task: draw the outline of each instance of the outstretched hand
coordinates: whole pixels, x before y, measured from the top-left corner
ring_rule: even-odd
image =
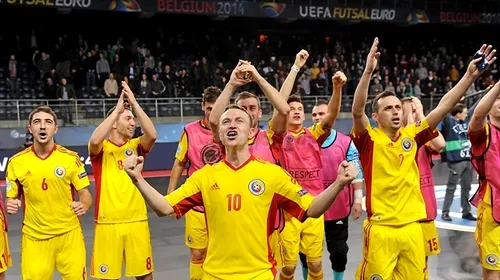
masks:
[[[496,50],[490,45],[483,44],[479,50],[475,54],[472,61],[470,62],[468,68],[466,72],[474,78],[478,78],[488,67],[496,61]]]
[[[367,57],[366,62],[365,72],[372,74],[375,69],[376,69],[378,61],[379,55],[380,57],[380,52],[378,52],[378,48],[379,40],[377,36],[374,40],[370,50]]]

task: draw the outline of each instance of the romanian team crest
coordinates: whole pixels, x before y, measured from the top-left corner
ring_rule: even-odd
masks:
[[[286,138],[286,142],[288,143],[292,143],[293,141],[293,137],[291,135],[287,135]]]
[[[130,149],[126,149],[124,152],[125,156],[129,157],[130,156],[134,154],[134,151],[133,150],[129,148]]]
[[[107,265],[103,264],[102,263],[99,267],[99,270],[100,274],[104,275],[108,273],[109,269]]]
[[[9,192],[12,188],[12,186],[9,180],[7,178],[6,183],[6,192]]]
[[[379,275],[375,275],[371,276],[370,280],[383,280],[383,278]]]
[[[264,193],[265,189],[265,185],[264,182],[258,179],[254,179],[256,180],[252,180],[249,184],[249,191],[254,195],[258,196]]]
[[[403,150],[407,152],[411,150],[413,146],[413,143],[411,139],[409,138],[404,138],[401,143]]]
[[[192,243],[192,241],[193,241],[191,236],[189,235],[187,235],[187,239],[188,243]]]
[[[54,169],[54,173],[56,177],[61,178],[65,176],[66,172],[65,168],[61,166],[59,166]]]
[[[486,262],[490,265],[496,265],[498,262],[498,257],[496,255],[492,254],[486,256]]]
[[[214,143],[211,143],[204,146],[201,152],[201,157],[204,165],[205,164],[210,164],[210,165],[214,164],[218,162],[222,159],[222,153],[218,144]]]

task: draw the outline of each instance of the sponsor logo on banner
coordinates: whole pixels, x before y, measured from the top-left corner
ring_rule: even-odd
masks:
[[[138,2],[134,0],[112,0],[109,6],[109,10],[113,11],[126,12],[140,12],[141,8]]]
[[[396,17],[396,10],[392,9],[384,9],[362,8],[333,8],[322,6],[304,6],[300,5],[299,8],[299,15],[304,18],[325,19],[350,20],[389,21],[393,21]]]
[[[25,6],[37,6],[43,7],[66,8],[89,8],[92,4],[92,0],[4,0],[0,2],[0,4],[5,4]]]
[[[229,1],[214,1],[216,2],[209,1],[177,0],[157,0],[157,11],[160,12],[172,13],[187,14],[214,15],[227,16],[241,16],[245,15],[245,4],[241,2]]]
[[[279,17],[281,13],[285,10],[286,6],[286,4],[271,2],[273,3],[263,3],[261,6],[262,9],[266,15],[272,18],[274,18]]]

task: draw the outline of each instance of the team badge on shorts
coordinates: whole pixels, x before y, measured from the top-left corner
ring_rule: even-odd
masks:
[[[413,146],[413,143],[411,139],[409,138],[404,138],[402,141],[401,145],[402,145],[403,150],[407,152],[411,150]]]
[[[383,280],[383,278],[379,275],[375,275],[371,276],[370,280]]]
[[[102,263],[99,267],[99,270],[100,274],[104,275],[108,273],[109,270],[107,265],[103,264]]]
[[[187,239],[188,243],[192,243],[192,241],[193,241],[191,236],[189,235],[187,235]]]
[[[54,173],[56,177],[61,178],[65,176],[66,172],[65,168],[61,166],[59,166],[54,169]]]
[[[134,154],[133,150],[131,149],[126,149],[124,152],[125,156],[129,157],[130,156]]]
[[[486,262],[490,265],[496,265],[498,262],[498,257],[494,254],[490,254],[486,256]]]
[[[264,182],[258,179],[254,179],[256,180],[252,180],[249,184],[249,191],[254,195],[258,196],[264,193],[265,189],[265,185]]]

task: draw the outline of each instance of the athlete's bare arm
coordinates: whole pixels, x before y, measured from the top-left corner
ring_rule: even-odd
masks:
[[[209,121],[210,128],[212,132],[213,136],[217,143],[219,142],[218,127],[220,118],[223,114],[224,110],[229,104],[234,93],[236,89],[244,85],[250,81],[243,79],[237,75],[239,66],[246,62],[240,60],[237,65],[233,70],[231,74],[230,78],[228,82],[214,104],[214,105],[210,114]]]
[[[430,141],[429,144],[430,149],[434,152],[439,153],[441,150],[445,148],[445,140],[442,134],[438,131],[438,136]],[[421,120],[425,118],[425,116],[423,106],[421,102],[418,98],[414,97],[412,97],[411,104],[411,110],[416,112],[416,120]],[[413,119],[413,114],[408,114],[408,124],[412,124],[416,121]]]
[[[443,149],[445,148],[446,143],[444,138],[442,134],[438,130],[438,136],[430,141],[429,144],[430,149],[434,152],[438,153]]]
[[[371,48],[367,57],[367,61],[365,69],[355,91],[352,108],[353,122],[353,130],[355,134],[360,134],[364,132],[369,124],[369,120],[367,115],[365,113],[365,106],[366,106],[371,78],[373,72],[376,68],[378,60],[380,54],[377,50],[379,41],[376,37]]]
[[[470,132],[478,132],[482,130],[485,126],[487,122],[487,117],[492,108],[494,104],[496,99],[500,96],[500,82],[497,82],[493,88],[482,97],[477,106],[471,118],[468,128]]]
[[[102,149],[102,144],[111,130],[113,125],[118,119],[120,115],[125,109],[124,98],[126,94],[122,93],[119,98],[116,106],[113,112],[95,129],[91,136],[89,140],[89,150],[90,156],[98,155]]]
[[[79,200],[74,202],[72,206],[73,211],[78,215],[76,216],[81,216],[85,214],[92,205],[93,201],[92,196],[88,188],[89,187],[85,188],[84,188],[77,191]]]
[[[140,139],[140,144],[144,152],[150,152],[157,138],[157,132],[153,123],[141,107],[137,101],[133,93],[130,88],[126,82],[122,82],[123,91],[124,91],[137,118],[139,122],[144,133]]]
[[[294,64],[290,70],[288,75],[280,89],[279,93],[282,98],[285,102],[287,101],[293,89],[294,89],[295,81],[300,70],[305,64],[309,56],[308,52],[305,50],[301,50],[296,54],[296,58]],[[278,112],[278,111],[275,107],[273,114],[273,116],[279,113]]]
[[[169,194],[175,190],[178,184],[180,178],[185,168],[187,161],[182,162],[177,159],[175,159],[172,169],[171,173],[168,187],[167,192],[167,194]]]
[[[342,89],[345,84],[347,80],[346,76],[341,71],[337,71],[332,78],[333,87],[332,91],[332,95],[328,104],[327,112],[323,119],[322,118],[321,124],[323,131],[327,132],[331,130],[334,126],[335,121],[338,116],[340,112],[341,101],[342,97]]]
[[[486,67],[484,68],[480,67],[480,64],[483,63],[483,58],[480,57],[470,62],[467,71],[457,84],[447,93],[443,97],[435,109],[430,112],[426,118],[429,126],[431,129],[435,129],[441,120],[449,114],[453,108],[462,98],[467,90],[478,77],[482,74]],[[492,46],[483,45],[479,51],[484,54],[486,61],[490,64],[496,60],[496,50],[492,50]]]

